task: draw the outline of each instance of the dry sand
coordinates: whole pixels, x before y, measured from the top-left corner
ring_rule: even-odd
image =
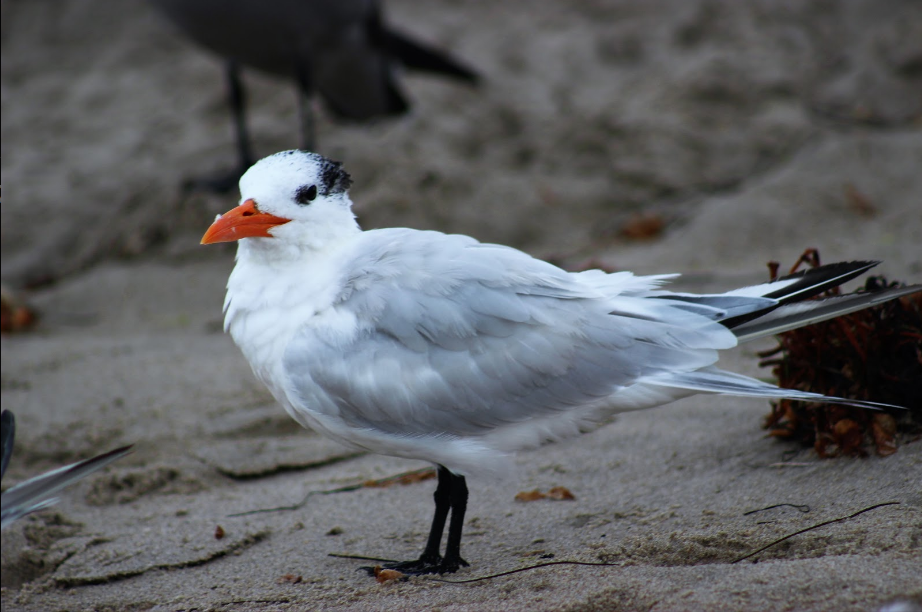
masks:
[[[847,610],[876,610],[898,601],[911,611],[922,607],[922,445],[915,441],[888,458],[826,460],[768,438],[760,426],[768,405],[761,401],[700,397],[625,416],[595,433],[518,457],[516,474],[503,481],[473,480],[462,553],[473,565],[450,578],[467,579],[549,561],[609,562],[611,567],[554,566],[464,585],[418,580],[380,585],[332,552],[409,559],[421,550],[430,519],[432,482],[312,496],[299,510],[235,517],[231,513],[292,504],[309,492],[332,489],[425,466],[419,463],[353,453],[300,428],[273,402],[221,328],[221,301],[233,250],[196,245],[211,216],[232,206],[235,196],[181,196],[180,179],[232,161],[218,64],[180,39],[143,3],[3,1],[2,166],[7,190],[2,209],[3,280],[16,286],[45,282],[26,295],[43,313],[37,331],[2,339],[2,404],[19,418],[17,447],[4,484],[130,442],[137,452],[67,491],[57,507],[16,523],[2,537],[3,610]],[[680,286],[711,291],[761,279],[766,260],[792,261],[807,246],[819,248],[825,260],[882,258],[881,273],[907,281],[922,281],[922,7],[909,0],[820,2],[541,2],[522,8],[493,2],[391,2],[392,21],[455,49],[487,76],[480,91],[415,77],[406,81],[417,107],[408,119],[362,128],[320,123],[323,151],[345,160],[357,180],[353,195],[365,227],[400,225],[464,232],[574,265],[590,260],[643,273],[685,272]],[[254,131],[262,154],[294,146],[293,92],[284,84],[251,75]],[[616,230],[637,210],[656,212],[669,224],[661,239],[629,242]],[[746,562],[731,562],[784,535],[885,502],[900,502],[792,538]],[[766,377],[755,354],[764,344],[732,350],[721,364],[734,371]],[[515,492],[566,486],[576,500],[515,502]],[[855,204],[858,192],[874,209]]]

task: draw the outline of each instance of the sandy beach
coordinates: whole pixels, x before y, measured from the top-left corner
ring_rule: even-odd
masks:
[[[222,328],[223,288],[233,264],[233,246],[201,247],[197,242],[215,214],[233,207],[238,195],[184,194],[182,180],[230,165],[235,157],[219,62],[181,37],[143,1],[3,2],[2,6],[2,276],[41,315],[36,329],[2,337],[2,407],[17,414],[16,447],[2,486],[128,443],[135,453],[63,492],[59,505],[20,521],[2,533],[3,610],[544,610],[577,611],[786,610],[821,611],[922,610],[922,441],[906,439],[891,457],[819,459],[812,450],[769,438],[763,427],[767,401],[698,396],[648,411],[623,414],[593,434],[519,455],[514,473],[499,480],[473,479],[461,553],[472,565],[454,575],[380,584],[358,568],[370,562],[329,555],[406,559],[420,553],[431,521],[433,479],[388,486],[351,486],[427,467],[424,463],[357,453],[297,426],[273,400]],[[404,226],[465,234],[517,247],[570,268],[601,266],[645,274],[680,272],[679,288],[715,292],[765,280],[770,259],[790,265],[806,247],[818,248],[824,261],[881,259],[877,273],[906,282],[922,283],[922,11],[915,1],[720,2],[703,0],[532,2],[527,11],[504,2],[388,2],[390,21],[463,57],[485,77],[478,89],[418,76],[403,79],[415,106],[409,117],[367,126],[334,124],[321,109],[318,136],[322,153],[343,160],[356,182],[351,194],[364,227]],[[255,145],[260,156],[296,146],[295,94],[287,83],[248,72]],[[719,365],[729,370],[768,379],[756,353],[774,345],[772,339],[729,350]],[[517,492],[566,487],[576,499],[516,501]],[[737,560],[786,535],[866,509],[864,513],[796,535],[746,560]],[[643,217],[664,227],[633,239],[623,230]],[[452,583],[557,561],[575,561],[473,582]],[[232,515],[298,504],[296,509]]]

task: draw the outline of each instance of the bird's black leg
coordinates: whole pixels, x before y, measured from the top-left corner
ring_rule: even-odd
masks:
[[[236,187],[241,176],[254,162],[246,120],[246,100],[245,91],[242,83],[239,63],[231,58],[226,65],[226,74],[229,104],[232,117],[237,145],[238,162],[235,168],[211,176],[189,179],[184,185],[185,189],[191,191],[203,190],[219,193],[225,193]]]
[[[301,128],[301,136],[300,145],[303,150],[315,151],[315,134],[314,117],[311,106],[313,90],[313,86],[310,63],[302,58],[297,61],[296,71],[298,98],[298,109]]]
[[[468,496],[468,491],[464,476],[447,473],[452,480],[452,485],[450,491],[451,516],[446,546],[446,552],[439,569],[439,573],[452,573],[463,567],[470,565],[460,556],[460,545]]]
[[[435,512],[425,548],[418,560],[383,565],[387,569],[393,569],[408,574],[418,575],[436,573],[451,573],[469,564],[460,557],[460,543],[468,494],[464,477],[453,474],[443,466],[438,466],[438,484],[434,494]],[[440,547],[445,525],[450,511],[451,515],[445,558],[440,555]],[[362,568],[368,571],[373,574],[373,568]]]
[[[453,475],[443,466],[438,466],[438,484],[433,496],[435,504],[435,511],[426,546],[418,562],[430,566],[438,566],[442,560],[440,553],[441,539],[451,506],[452,482]]]

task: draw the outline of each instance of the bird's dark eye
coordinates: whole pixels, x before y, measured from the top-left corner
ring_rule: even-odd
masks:
[[[298,189],[295,195],[295,199],[298,204],[306,205],[315,199],[318,193],[317,185],[304,185]]]

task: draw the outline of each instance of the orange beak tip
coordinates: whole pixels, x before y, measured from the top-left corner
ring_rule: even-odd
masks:
[[[291,220],[261,212],[257,209],[254,200],[247,200],[246,202],[222,215],[217,215],[214,221],[201,239],[201,244],[211,244],[221,242],[230,242],[249,237],[272,237],[268,230]]]

